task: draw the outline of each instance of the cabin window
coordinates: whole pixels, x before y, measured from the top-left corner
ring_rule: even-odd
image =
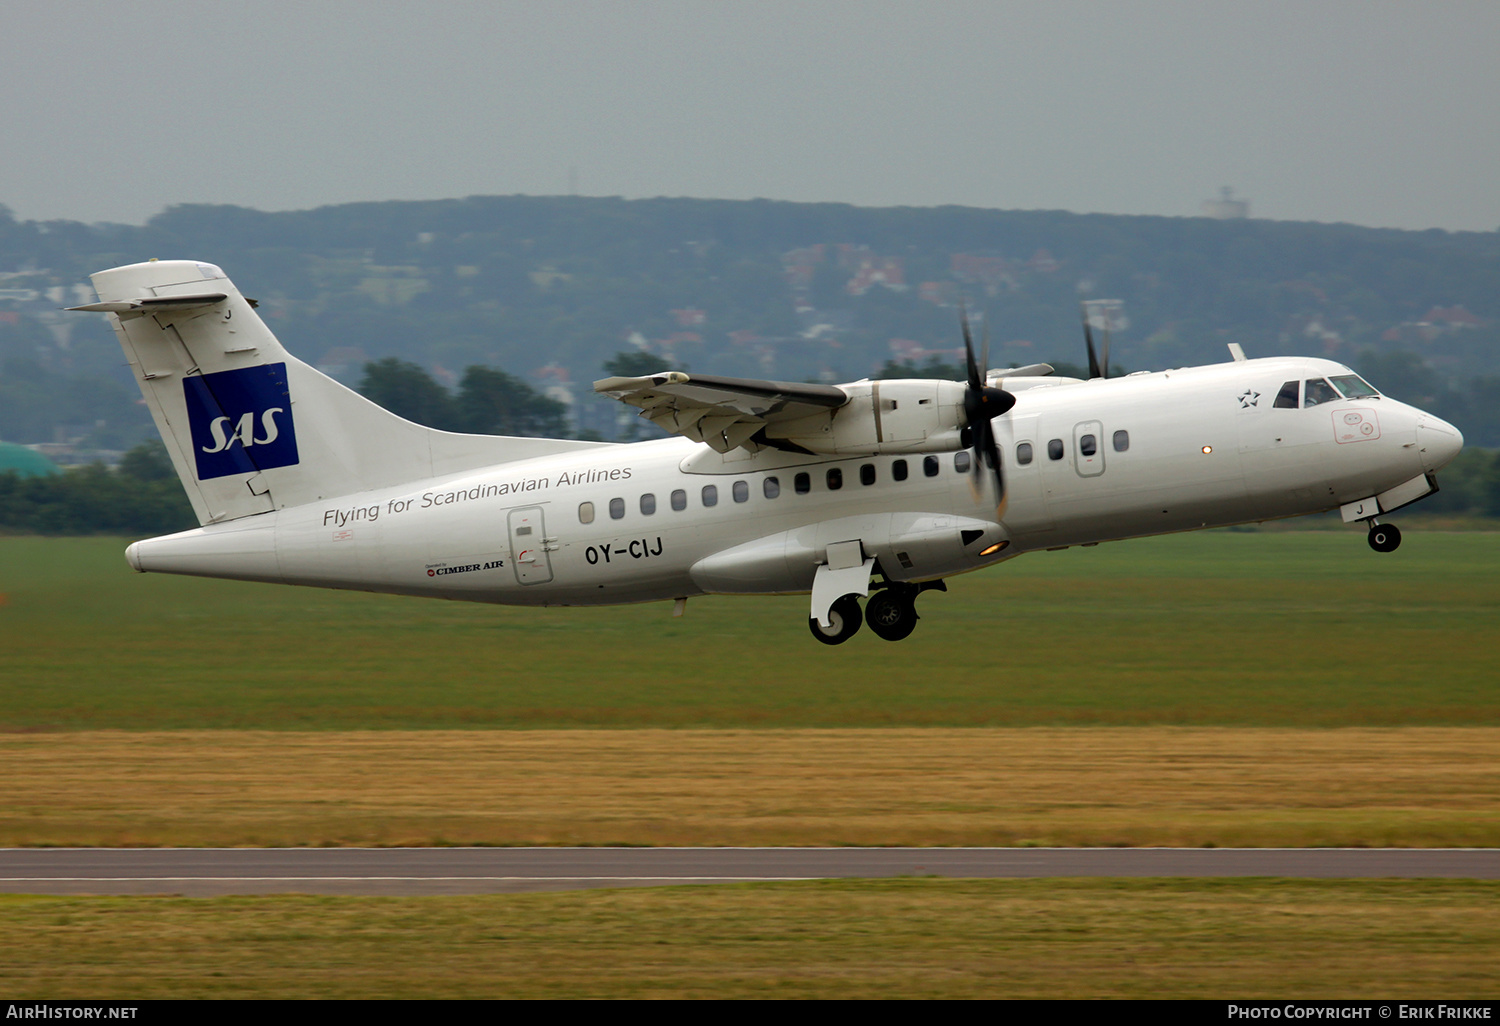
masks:
[[[780,493],[779,479],[774,476],[769,476],[763,479],[763,494],[766,499],[774,499],[778,497]]]
[[[610,499],[609,508],[610,515],[612,519],[620,519],[624,517],[625,513],[625,500],[621,498]]]
[[[898,459],[893,462],[891,469],[892,476],[895,481],[905,481],[908,477],[908,465],[906,460],[902,459]]]
[[[1085,457],[1092,457],[1097,454],[1098,448],[1096,436],[1090,433],[1082,435],[1079,440],[1080,452]]]
[[[867,463],[860,466],[860,478],[861,484],[866,486],[873,485],[876,481],[876,469],[874,464]]]
[[[923,458],[923,471],[925,476],[929,477],[933,477],[937,476],[940,470],[940,463],[938,457],[930,455]]]
[[[794,489],[797,494],[807,494],[811,491],[810,475],[805,472],[798,472],[794,478]]]
[[[593,522],[595,515],[594,504],[591,502],[582,502],[578,508],[578,516],[580,524],[589,524]]]
[[[1113,433],[1112,442],[1114,451],[1119,452],[1124,452],[1128,450],[1130,445],[1130,441],[1128,431],[1123,430],[1117,430]]]
[[[1305,383],[1303,407],[1308,408],[1320,404],[1335,401],[1341,398],[1331,385],[1325,379],[1308,379]]]
[[[703,486],[701,494],[703,507],[712,507],[716,505],[718,500],[718,491],[715,485],[710,484]]]
[[[1299,381],[1293,380],[1284,383],[1279,391],[1273,404],[1273,408],[1282,408],[1297,409],[1299,404]]]
[[[1056,461],[1063,459],[1064,455],[1064,442],[1060,439],[1053,439],[1048,442],[1047,448],[1049,459]]]
[[[954,469],[959,473],[967,473],[970,468],[970,454],[966,451],[961,451],[954,454]]]
[[[1022,442],[1017,445],[1016,450],[1016,459],[1018,464],[1023,465],[1031,464],[1034,454],[1033,444],[1029,442]]]
[[[1331,382],[1345,397],[1351,399],[1358,398],[1379,397],[1379,393],[1358,375],[1351,374],[1332,377]]]
[[[681,511],[686,509],[687,503],[687,498],[685,490],[681,489],[676,489],[671,494],[670,498],[671,508],[675,511]]]
[[[645,493],[640,496],[639,504],[640,512],[644,515],[653,515],[656,510],[656,498],[654,493]]]
[[[733,482],[732,489],[733,500],[737,503],[743,503],[749,500],[749,487],[747,482],[743,480]]]
[[[829,490],[834,491],[841,489],[842,485],[842,472],[840,468],[830,468],[826,474],[826,483]]]

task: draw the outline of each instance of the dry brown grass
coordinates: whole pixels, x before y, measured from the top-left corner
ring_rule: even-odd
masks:
[[[0,961],[8,1000],[73,997],[129,999],[273,998],[945,998],[1447,999],[1493,999],[1500,994],[1500,918],[1493,913],[1500,885],[1490,880],[963,880],[905,879],[682,887],[424,898],[318,898],[292,895],[205,899],[0,897]]]
[[[198,846],[529,844],[734,845],[857,845],[1500,846],[1500,728],[1302,729],[1230,728],[1026,728],[1022,729],[469,731],[355,732],[174,731],[19,734],[0,736],[0,845]]]

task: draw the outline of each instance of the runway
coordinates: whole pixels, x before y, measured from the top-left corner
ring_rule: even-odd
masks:
[[[1128,877],[1467,878],[1500,880],[1500,849],[842,848],[282,848],[278,849],[0,849],[0,892],[38,894],[175,894],[187,896],[288,893],[336,895],[447,895],[844,878],[940,877],[963,878]]]

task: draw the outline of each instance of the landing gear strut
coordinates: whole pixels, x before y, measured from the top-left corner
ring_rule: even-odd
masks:
[[[1372,520],[1367,540],[1372,549],[1382,553],[1394,551],[1401,543],[1401,533],[1396,526],[1387,524],[1377,524]]]
[[[835,601],[829,609],[828,618],[831,625],[826,628],[821,625],[816,617],[810,617],[809,624],[811,633],[819,641],[828,645],[838,645],[846,641],[859,631],[862,619],[858,598],[853,594],[846,594]]]
[[[866,605],[865,617],[868,624],[875,634],[886,641],[901,641],[911,634],[918,618],[913,603],[920,589],[910,585],[892,585],[870,597]]]

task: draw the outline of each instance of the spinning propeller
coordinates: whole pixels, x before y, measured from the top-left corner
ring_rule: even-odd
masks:
[[[1014,395],[1000,388],[986,386],[984,382],[984,370],[976,360],[967,316],[965,311],[961,316],[962,330],[965,344],[968,378],[964,401],[965,416],[977,457],[972,466],[971,488],[978,494],[977,480],[981,473],[981,464],[989,465],[994,477],[997,510],[1004,504],[1005,493],[999,448],[994,435],[992,419],[1009,411],[1017,401]],[[988,367],[988,328],[986,324],[982,363]]]
[[[1089,379],[1108,378],[1109,374],[1109,347],[1110,339],[1107,315],[1104,329],[1103,352],[1103,358],[1102,363],[1096,356],[1092,335],[1087,305],[1081,305],[1082,320],[1089,364]]]

